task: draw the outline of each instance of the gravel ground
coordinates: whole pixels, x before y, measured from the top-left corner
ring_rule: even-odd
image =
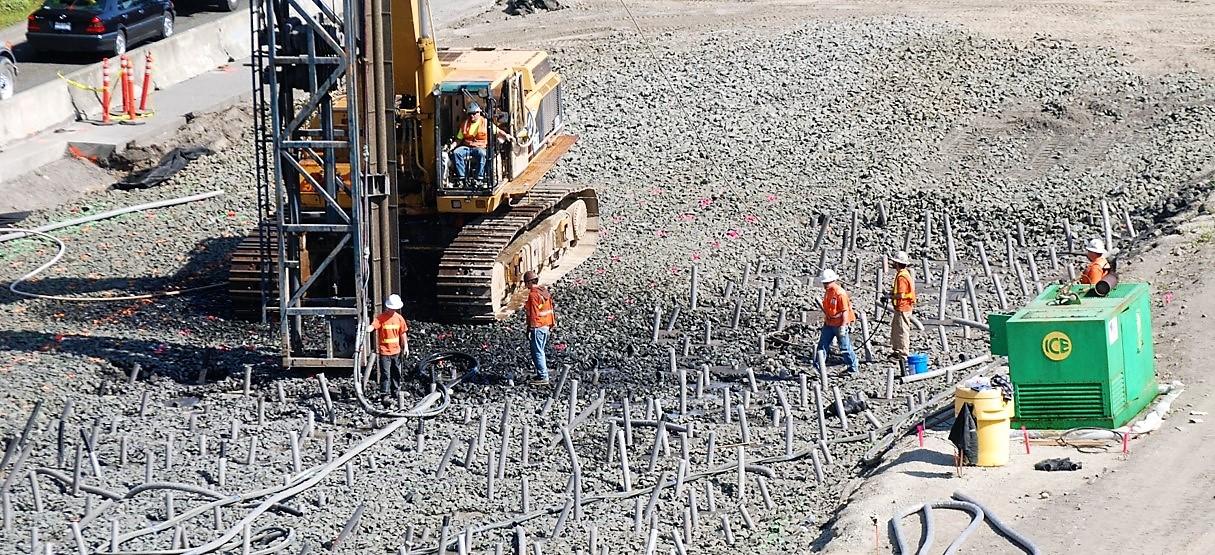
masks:
[[[768,506],[753,472],[740,493],[735,470],[689,483],[699,508],[690,550],[708,553],[797,552],[815,544],[870,441],[834,444],[820,484],[809,455],[787,462],[776,390],[787,394],[795,422],[793,448],[800,454],[818,435],[812,401],[804,409],[796,377],[810,370],[807,349],[780,345],[780,337],[801,345],[815,340],[819,223],[831,217],[822,245],[873,324],[876,344],[888,335],[874,317],[874,281],[881,254],[909,237],[913,258],[929,258],[932,280],[921,277],[920,319],[936,317],[938,280],[947,252],[941,216],[949,214],[959,260],[951,272],[949,316],[961,316],[962,276],[974,275],[979,311],[999,309],[993,279],[983,276],[976,251],[982,240],[1013,306],[1027,298],[1006,259],[1005,234],[1025,239],[1013,252],[1031,289],[1031,259],[1045,284],[1064,272],[1049,261],[1048,247],[1065,252],[1060,221],[1069,218],[1079,242],[1100,233],[1099,200],[1111,201],[1120,245],[1132,244],[1120,214],[1129,210],[1142,241],[1158,221],[1206,196],[1215,141],[1213,84],[1192,73],[1146,79],[1127,68],[1114,53],[1046,39],[1019,44],[982,38],[953,27],[905,19],[863,19],[832,23],[785,22],[747,28],[664,34],[645,44],[632,35],[548,44],[567,80],[567,121],[583,137],[554,176],[600,187],[602,235],[599,253],[554,288],[560,319],[551,363],[579,381],[576,411],[588,408],[602,391],[604,411],[572,431],[586,497],[618,491],[619,460],[606,460],[608,422],[629,398],[632,419],[644,419],[648,399],[658,399],[669,420],[694,424],[687,448],[692,473],[708,469],[708,437],[715,438],[715,465],[735,463],[742,429],[724,417],[725,390],[736,407],[750,385],[729,367],[753,368],[759,382],[746,410],[752,436],[745,457],[770,470]],[[43,511],[36,512],[25,470],[56,467],[71,481],[82,430],[94,440],[101,476],[84,456],[83,483],[124,494],[145,481],[145,450],[152,452],[152,480],[199,485],[226,495],[279,485],[296,473],[289,434],[303,434],[300,469],[323,463],[327,432],[336,456],[387,422],[366,417],[351,400],[349,377],[330,375],[335,410],[327,410],[315,377],[277,371],[273,337],[259,325],[231,321],[222,293],[128,303],[68,304],[21,299],[3,294],[2,435],[18,437],[35,400],[45,402],[29,441],[32,451],[12,486],[13,521],[5,523],[0,553],[29,553],[31,528],[66,552],[76,548],[67,524],[100,507],[101,497],[40,477]],[[361,503],[359,528],[337,548],[345,553],[390,553],[408,542],[434,548],[445,516],[453,537],[469,525],[499,522],[520,513],[522,476],[529,480],[531,510],[554,510],[523,522],[529,543],[539,538],[549,554],[587,550],[590,535],[615,552],[647,550],[649,488],[663,473],[677,474],[682,440],[674,434],[649,469],[655,429],[637,426],[628,452],[643,525],[634,530],[635,499],[590,503],[581,518],[559,519],[572,463],[552,436],[567,417],[570,386],[545,390],[507,386],[504,379],[528,372],[519,319],[476,328],[417,323],[411,333],[415,354],[458,349],[480,356],[484,372],[475,383],[460,386],[450,410],[425,424],[420,452],[412,423],[355,459],[349,484],[343,469],[288,503],[301,517],[271,512],[253,526],[291,528],[298,545],[329,546]],[[208,201],[110,220],[61,233],[70,254],[29,289],[49,293],[140,292],[221,282],[225,256],[255,220],[251,136],[246,132],[156,190],[96,194],[32,217],[28,225],[221,187],[227,194]],[[165,489],[132,494],[83,528],[88,547],[105,553],[112,520],[124,534],[167,519]],[[886,364],[871,363],[858,378],[830,378],[846,394],[866,394],[875,419],[887,423],[910,396],[940,391],[941,380],[898,386],[894,400],[883,400]],[[950,327],[944,350],[932,325],[914,339],[938,367],[985,352],[985,336]],[[666,488],[655,508],[658,551],[668,552],[682,532],[687,493]],[[12,280],[51,254],[41,243],[6,242],[0,279]],[[667,341],[693,384],[702,365],[714,367],[702,399],[689,386],[689,409],[681,415]],[[510,403],[508,464],[487,497],[486,457],[500,455],[503,407]],[[182,529],[192,547],[215,538],[210,510]],[[169,549],[175,538],[171,529],[122,544],[125,551]],[[473,551],[486,552],[514,537],[510,526],[475,533]],[[667,318],[679,308],[672,332],[650,343],[654,309]],[[873,429],[853,414],[849,433],[829,417],[828,440]],[[202,496],[178,491],[172,501],[175,515],[207,502]],[[68,398],[75,404],[64,426],[64,463],[59,465],[59,419]],[[858,230],[845,262],[841,252],[854,208]],[[228,506],[217,518],[228,529],[246,510]],[[244,364],[254,365],[251,396],[241,395]],[[693,264],[699,278],[698,307],[688,307]],[[450,444],[455,452],[442,477],[435,472]],[[223,485],[218,477],[221,445],[229,457]],[[743,299],[739,326],[731,327],[734,299]],[[483,417],[487,432],[466,457]],[[735,538],[731,547],[720,524],[724,516]],[[246,464],[252,436],[259,441],[252,464]],[[128,437],[128,461],[120,461],[121,438]],[[527,429],[530,465],[520,460]],[[783,309],[789,329],[774,334]],[[755,527],[746,526],[739,505],[745,505]],[[705,322],[712,322],[711,343],[704,345]],[[174,463],[165,465],[171,436]]]

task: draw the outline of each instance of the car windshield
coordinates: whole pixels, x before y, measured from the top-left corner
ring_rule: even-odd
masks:
[[[90,12],[99,12],[103,9],[105,0],[46,0],[43,4],[43,8],[54,9],[72,10]]]

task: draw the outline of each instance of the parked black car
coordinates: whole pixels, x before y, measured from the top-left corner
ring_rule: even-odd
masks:
[[[173,33],[175,14],[172,0],[46,0],[42,6],[28,17],[26,38],[31,48],[41,51],[93,52],[119,54],[125,53],[128,47],[149,39],[170,37]]]
[[[11,44],[5,42],[0,44],[0,100],[5,100],[12,97],[15,92],[17,71],[16,59],[11,49]]]

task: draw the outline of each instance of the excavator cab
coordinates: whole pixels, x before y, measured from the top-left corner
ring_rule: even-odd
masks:
[[[510,129],[509,113],[501,109],[501,103],[493,94],[488,83],[459,83],[446,88],[456,88],[454,92],[439,92],[439,123],[436,127],[436,144],[442,146],[437,164],[441,170],[436,173],[438,179],[437,188],[440,194],[455,195],[485,195],[494,193],[504,183],[509,180],[509,155],[510,141],[503,141],[496,131]],[[459,149],[461,142],[459,135],[470,108],[474,104],[482,109],[481,115],[489,125],[487,132],[487,143],[481,163],[485,166],[483,176],[478,176],[478,161],[481,153],[472,153]],[[463,162],[465,179],[461,179],[457,167]]]
[[[507,74],[494,81],[448,81],[441,84],[437,92],[436,144],[440,145],[437,154],[435,177],[439,211],[451,213],[491,213],[503,203],[505,187],[526,170],[539,144],[534,139],[534,125],[528,126],[521,75]],[[459,135],[470,108],[474,103],[482,109],[482,115],[488,123],[486,148],[482,151],[462,150]],[[483,175],[478,176],[478,163],[483,164]],[[462,180],[458,168],[461,164],[464,171]]]

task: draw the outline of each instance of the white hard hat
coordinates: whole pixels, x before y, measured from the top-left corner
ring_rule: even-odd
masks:
[[[1093,253],[1102,255],[1107,253],[1105,245],[1103,240],[1098,238],[1094,238],[1087,243],[1086,250]]]
[[[822,271],[819,277],[819,281],[821,284],[825,284],[837,281],[839,278],[838,274],[831,268],[827,268]]]
[[[895,252],[890,258],[890,260],[896,263],[904,265],[910,265],[911,261],[910,257],[906,251],[899,250]]]
[[[396,294],[391,294],[385,302],[385,307],[388,309],[397,310],[402,308],[403,304],[402,300],[400,296]]]

